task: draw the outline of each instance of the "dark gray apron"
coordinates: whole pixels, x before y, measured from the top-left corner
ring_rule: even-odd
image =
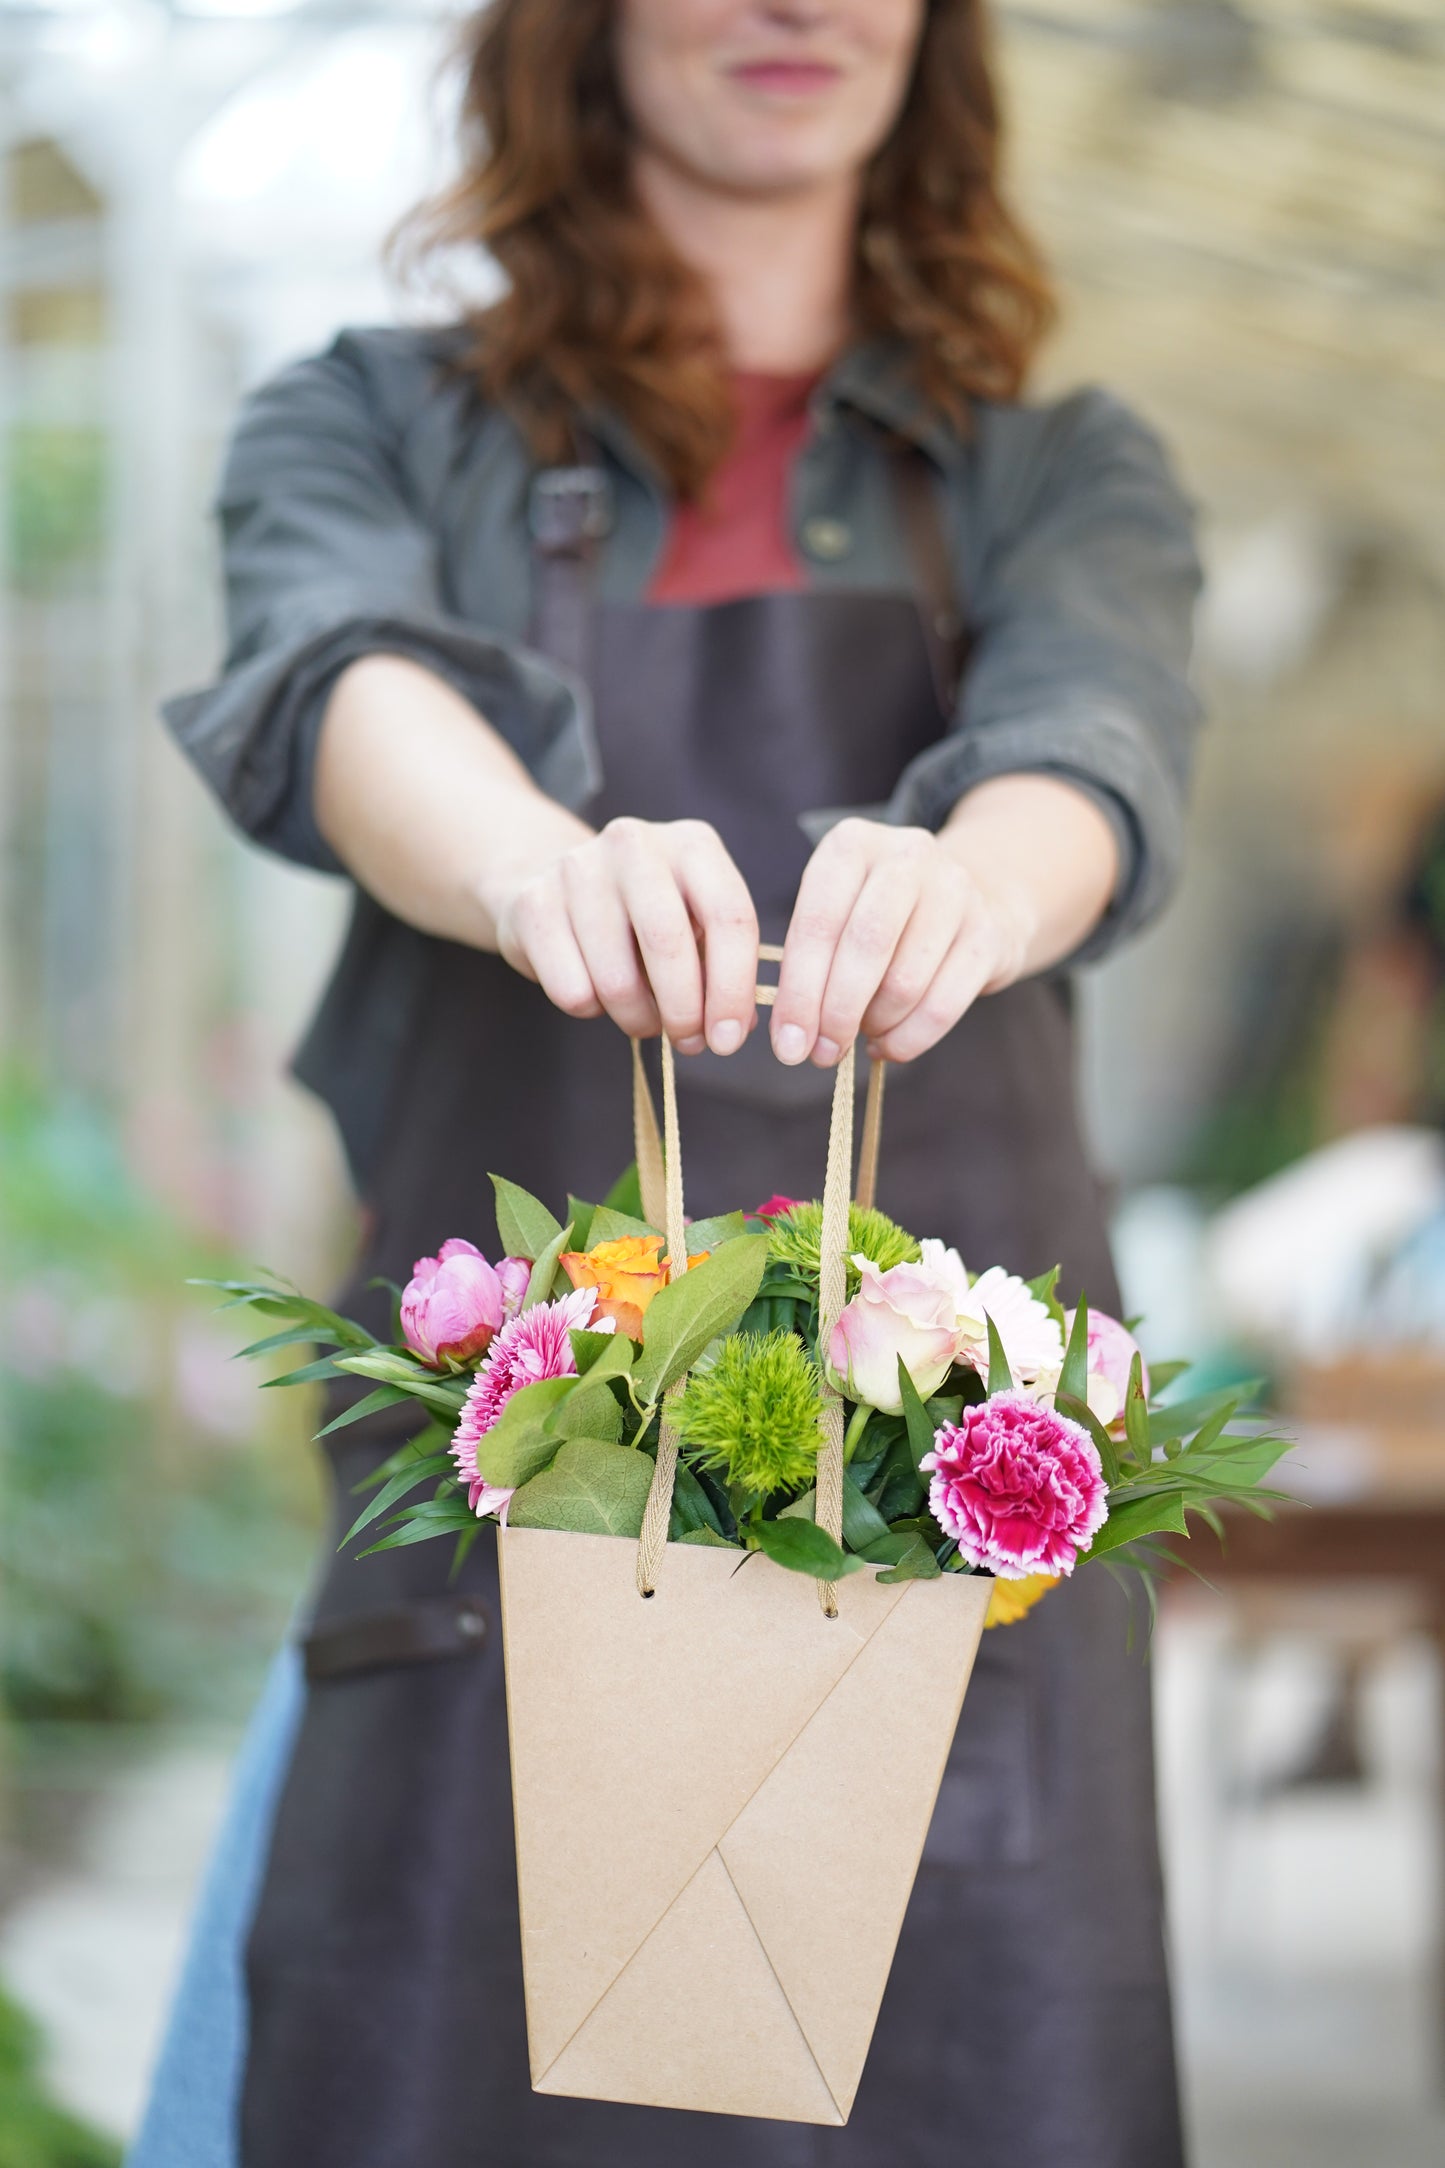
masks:
[[[528,2084],[494,1542],[487,1532],[452,1585],[449,1542],[331,1563],[307,1643],[308,1697],[249,1946],[250,2044],[243,2103],[243,2168],[668,2168],[985,2168],[1178,2168],[1182,2160],[1161,1923],[1147,1673],[1124,1595],[1102,1568],[1089,1568],[1017,1626],[985,1635],[850,2126],[839,2131],[534,2096]],[[751,885],[767,940],[781,939],[809,848],[796,817],[810,808],[883,802],[906,760],[941,733],[934,615],[895,595],[826,592],[769,596],[710,607],[599,606],[582,620],[607,790],[588,816],[702,817],[714,822]],[[399,1280],[451,1233],[492,1246],[489,1170],[502,1171],[552,1202],[604,1193],[630,1153],[630,1049],[613,1024],[569,1021],[496,957],[436,941],[369,1208],[366,1250],[341,1304],[384,1330],[385,1300],[365,1284],[378,1273]],[[1032,981],[980,1002],[939,1047],[890,1076],[878,1202],[910,1228],[957,1243],[969,1264],[1001,1263],[1028,1275],[1060,1261],[1065,1289],[1118,1308],[1100,1204],[1077,1134],[1070,1004],[1062,983]],[[773,1063],[762,1026],[740,1056],[679,1065],[689,1210],[698,1216],[821,1188],[830,1077]],[[391,1412],[332,1438],[339,1535],[357,1510],[350,1489],[405,1432]]]

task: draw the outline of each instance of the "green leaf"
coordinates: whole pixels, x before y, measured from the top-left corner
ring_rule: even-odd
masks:
[[[1070,1333],[1056,1392],[1083,1403],[1087,1401],[1088,1307],[1081,1293],[1075,1312],[1073,1328]]]
[[[604,1205],[615,1211],[640,1218],[643,1210],[637,1166],[634,1161],[629,1163],[602,1201]]]
[[[338,1374],[336,1357],[327,1356],[300,1367],[281,1376],[263,1381],[261,1389],[272,1389],[332,1379]]]
[[[1187,1436],[1198,1429],[1222,1407],[1228,1407],[1232,1413],[1250,1404],[1263,1389],[1263,1380],[1249,1379],[1174,1403],[1167,1403],[1154,1410],[1150,1417],[1150,1437],[1152,1445],[1162,1443],[1173,1437]]]
[[[1103,1527],[1094,1537],[1085,1558],[1094,1559],[1146,1535],[1163,1532],[1187,1534],[1184,1504],[1176,1492],[1171,1491],[1132,1500],[1111,1508],[1109,1516]]]
[[[548,1434],[554,1438],[589,1437],[615,1442],[621,1437],[623,1413],[606,1377],[594,1374],[576,1384],[574,1390],[562,1399],[548,1417],[546,1425]]]
[[[387,1482],[369,1502],[347,1532],[338,1548],[345,1548],[360,1532],[421,1483],[455,1475],[455,1464],[448,1454],[412,1456],[409,1464]]]
[[[305,1344],[310,1345],[345,1345],[334,1332],[329,1332],[309,1324],[303,1324],[272,1334],[237,1351],[235,1359],[253,1358],[289,1345]]]
[[[651,1458],[639,1451],[602,1441],[572,1440],[562,1445],[552,1466],[517,1489],[509,1508],[509,1526],[546,1528],[631,1538],[638,1537],[655,1467]]]
[[[711,1500],[692,1469],[680,1458],[677,1463],[670,1523],[670,1540],[682,1540],[686,1534],[702,1530],[713,1530],[721,1538],[721,1526]]]
[[[569,1194],[567,1201],[568,1220],[573,1230],[573,1246],[580,1251],[585,1251],[589,1245],[589,1232],[597,1207],[593,1204]]]
[[[559,1231],[559,1223],[547,1207],[528,1191],[500,1176],[493,1174],[490,1178],[494,1187],[498,1230],[503,1250],[508,1255],[537,1259]]]
[[[514,1488],[529,1481],[550,1464],[558,1450],[558,1438],[547,1428],[548,1418],[579,1384],[575,1377],[540,1380],[520,1389],[509,1399],[497,1424],[477,1441],[477,1466],[489,1485]]]
[[[1142,1356],[1136,1347],[1132,1357],[1124,1403],[1125,1430],[1129,1448],[1141,1465],[1149,1463],[1151,1452],[1148,1408],[1142,1380]]]
[[[863,1494],[846,1469],[843,1478],[843,1539],[849,1550],[861,1553],[870,1545],[888,1534],[888,1524]]]
[[[1152,1395],[1159,1395],[1194,1365],[1188,1359],[1178,1359],[1165,1362],[1152,1363],[1150,1367],[1150,1387]]]
[[[824,1581],[836,1581],[864,1567],[865,1561],[856,1555],[843,1552],[826,1531],[814,1522],[800,1518],[781,1518],[762,1522],[757,1531],[760,1548],[779,1565]]]
[[[877,1560],[889,1569],[877,1575],[879,1583],[890,1585],[914,1579],[930,1579],[940,1577],[942,1569],[934,1552],[924,1537],[917,1532],[903,1536],[890,1536],[887,1540],[890,1547],[902,1544],[895,1557]],[[876,1548],[869,1553],[870,1562],[874,1561]]]
[[[908,1441],[916,1470],[925,1454],[933,1450],[935,1425],[923,1403],[900,1355],[898,1359],[899,1383]]]
[[[986,1314],[985,1320],[987,1330],[989,1354],[989,1365],[987,1381],[987,1391],[990,1397],[997,1393],[1011,1391],[1015,1385],[1001,1339],[992,1317]]]
[[[1065,1324],[1065,1312],[1056,1292],[1061,1267],[1057,1265],[1048,1272],[1037,1276],[1026,1283],[1034,1298],[1043,1303],[1062,1332]]]
[[[398,1387],[381,1386],[369,1393],[323,1427],[315,1436],[319,1439],[385,1408],[405,1402],[411,1396]]]
[[[671,1539],[680,1543],[728,1549],[737,1552],[742,1552],[742,1546],[730,1541],[714,1528],[706,1526],[696,1526]]]
[[[561,1227],[535,1259],[521,1308],[525,1310],[548,1298],[561,1253],[570,1245],[572,1230],[570,1222],[566,1227]]]
[[[621,1377],[631,1369],[638,1351],[636,1344],[621,1330],[609,1333],[593,1332],[583,1328],[573,1328],[569,1334],[579,1374],[588,1378]]]
[[[649,1401],[655,1401],[667,1386],[683,1375],[711,1340],[734,1326],[756,1294],[766,1264],[768,1236],[748,1235],[727,1242],[714,1254],[665,1286],[652,1299],[644,1315],[642,1350],[635,1365],[636,1380]]]
[[[340,1370],[391,1385],[455,1420],[460,1413],[470,1381],[464,1378],[446,1379],[399,1352],[377,1347],[354,1355],[336,1357],[336,1367]]]
[[[686,1246],[689,1256],[716,1250],[722,1243],[747,1233],[747,1219],[741,1211],[704,1218],[694,1222],[686,1228]]]
[[[408,1546],[452,1533],[463,1533],[476,1526],[476,1520],[462,1496],[454,1499],[438,1500],[409,1509],[391,1531],[356,1556],[364,1558],[387,1549]]]
[[[1087,1431],[1099,1453],[1106,1484],[1112,1489],[1120,1483],[1123,1473],[1117,1442],[1111,1437],[1085,1402],[1061,1392],[1055,1395],[1055,1405],[1059,1413],[1077,1423]]]
[[[642,1219],[619,1211],[605,1204],[598,1207],[593,1217],[589,1234],[589,1248],[594,1248],[601,1243],[635,1237],[656,1240],[661,1240],[660,1231]]]

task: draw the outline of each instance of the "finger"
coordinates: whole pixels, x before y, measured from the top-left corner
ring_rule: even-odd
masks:
[[[696,932],[676,877],[655,829],[627,822],[607,837],[617,868],[621,897],[663,1029],[681,1053],[701,1052],[703,1043],[703,973]]]
[[[603,851],[591,844],[563,861],[563,887],[570,926],[583,956],[601,1008],[623,1030],[636,1037],[654,1036],[662,1026],[614,871]]]
[[[677,822],[669,832],[675,874],[700,937],[704,978],[704,1027],[708,1046],[719,1055],[735,1052],[755,1025],[759,931],[757,915],[745,881],[716,831],[703,823]]]
[[[523,975],[535,979],[548,999],[563,1012],[577,1018],[595,1018],[603,1013],[585,959],[573,933],[560,884],[551,878],[535,883],[519,898],[501,948],[506,961]]]
[[[891,965],[908,924],[920,900],[920,871],[900,853],[890,851],[872,870],[860,892],[836,947],[821,1006],[815,1060],[826,1059],[831,1050],[840,1050],[856,1038],[864,1012],[875,997]]]
[[[799,1063],[815,1051],[824,994],[837,943],[870,870],[876,842],[866,831],[877,825],[851,819],[840,823],[823,838],[806,866],[786,937],[771,1025],[773,1051],[783,1063]]]
[[[872,1041],[902,1022],[925,996],[965,922],[968,885],[962,873],[942,863],[924,883],[878,987],[864,1009],[859,1029]]]
[[[915,1059],[943,1038],[979,996],[992,973],[992,959],[985,944],[974,930],[966,929],[957,936],[943,964],[921,1000],[901,1022],[868,1045],[871,1057],[900,1063]]]

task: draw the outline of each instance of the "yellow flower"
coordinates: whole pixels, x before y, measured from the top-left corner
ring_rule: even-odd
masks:
[[[615,1319],[619,1329],[635,1340],[641,1340],[644,1314],[655,1294],[669,1281],[669,1266],[659,1255],[663,1239],[661,1235],[622,1237],[600,1243],[586,1253],[563,1252],[559,1261],[575,1288],[592,1287],[598,1292],[594,1317]],[[702,1254],[689,1258],[689,1269],[702,1261]]]
[[[1058,1584],[1060,1575],[1035,1574],[1017,1580],[995,1579],[984,1628],[1013,1624],[1023,1618],[1046,1593]]]

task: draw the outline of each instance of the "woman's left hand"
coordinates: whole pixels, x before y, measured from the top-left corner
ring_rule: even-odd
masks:
[[[825,834],[806,867],[786,939],[770,1032],[779,1060],[830,1066],[861,1031],[873,1057],[904,1063],[922,1054],[950,1030],[979,995],[1007,984],[1025,969],[1037,921],[1026,885],[972,869],[949,836],[850,816]]]

